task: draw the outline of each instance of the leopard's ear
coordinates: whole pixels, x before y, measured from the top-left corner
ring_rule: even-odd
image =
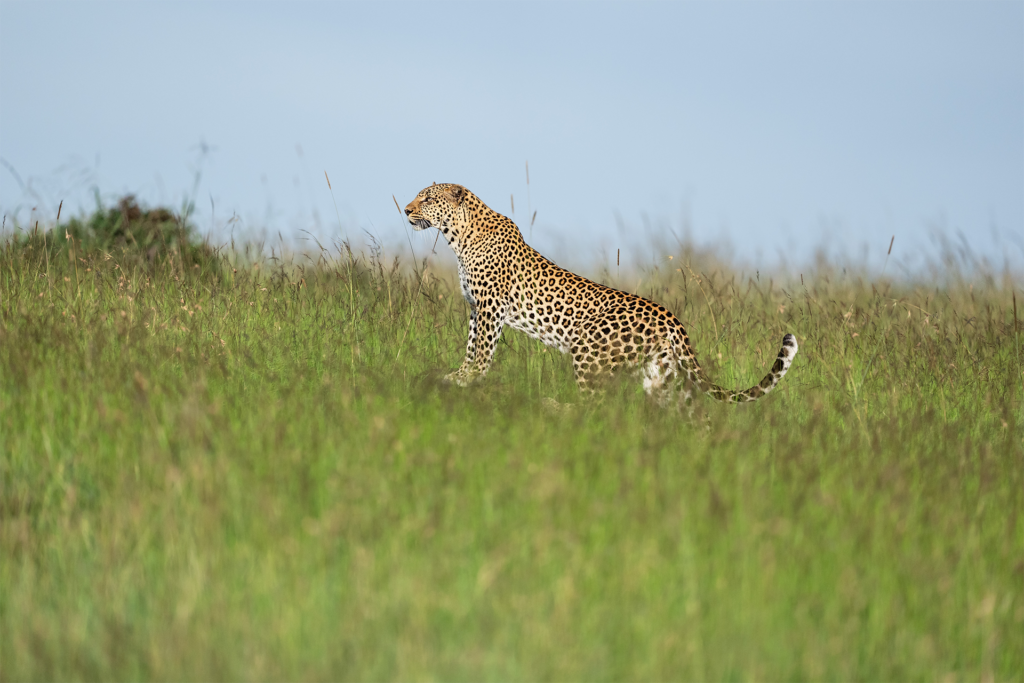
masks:
[[[437,185],[436,181],[434,181],[431,186],[435,186]]]
[[[448,192],[456,205],[460,205],[465,198],[467,191],[462,185],[452,185]]]

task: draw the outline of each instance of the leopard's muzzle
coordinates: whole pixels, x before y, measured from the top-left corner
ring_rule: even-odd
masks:
[[[427,219],[423,218],[410,218],[409,221],[412,226],[417,230],[423,230],[427,229],[431,227],[430,223]]]

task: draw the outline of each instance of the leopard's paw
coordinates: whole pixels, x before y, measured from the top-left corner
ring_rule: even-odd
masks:
[[[569,403],[559,403],[556,399],[549,397],[545,397],[540,400],[542,408],[546,413],[557,416],[568,416],[573,414],[576,408],[575,404]]]
[[[460,369],[452,372],[444,376],[443,382],[447,384],[454,384],[461,387],[465,387],[472,383],[473,377],[464,372]]]

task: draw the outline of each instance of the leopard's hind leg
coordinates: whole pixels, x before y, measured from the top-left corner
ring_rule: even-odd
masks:
[[[660,340],[653,350],[642,362],[639,368],[645,391],[650,398],[663,408],[672,408],[693,420],[695,404],[694,400],[700,389],[695,383],[695,376],[691,366],[692,360],[678,348],[676,343],[670,338]]]
[[[568,346],[572,359],[575,379],[581,393],[592,398],[603,398],[602,384],[622,367],[635,363],[639,350],[632,346],[625,328],[615,317],[618,311],[605,311],[601,315],[579,321],[572,331]]]
[[[602,395],[601,386],[613,375],[625,371],[640,377],[646,394],[660,405],[665,406],[687,401],[692,392],[688,385],[686,373],[681,371],[677,352],[670,336],[663,334],[651,334],[658,322],[644,310],[638,311],[625,307],[616,310],[604,311],[601,316],[582,321],[576,328],[570,347],[577,384],[582,393]]]

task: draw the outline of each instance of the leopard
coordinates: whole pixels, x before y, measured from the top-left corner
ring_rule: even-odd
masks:
[[[641,296],[598,283],[560,267],[527,244],[514,221],[492,209],[461,184],[435,183],[419,192],[403,211],[416,231],[437,229],[457,256],[461,293],[469,305],[469,326],[465,357],[460,367],[443,378],[463,388],[487,375],[504,327],[517,330],[571,356],[576,384],[583,395],[599,394],[604,380],[625,370],[641,379],[646,394],[661,404],[691,405],[695,390],[719,402],[740,403],[756,401],[772,391],[788,371],[799,348],[794,334],[785,334],[778,355],[764,379],[746,390],[728,390],[713,383],[704,372],[682,323],[667,308]]]

